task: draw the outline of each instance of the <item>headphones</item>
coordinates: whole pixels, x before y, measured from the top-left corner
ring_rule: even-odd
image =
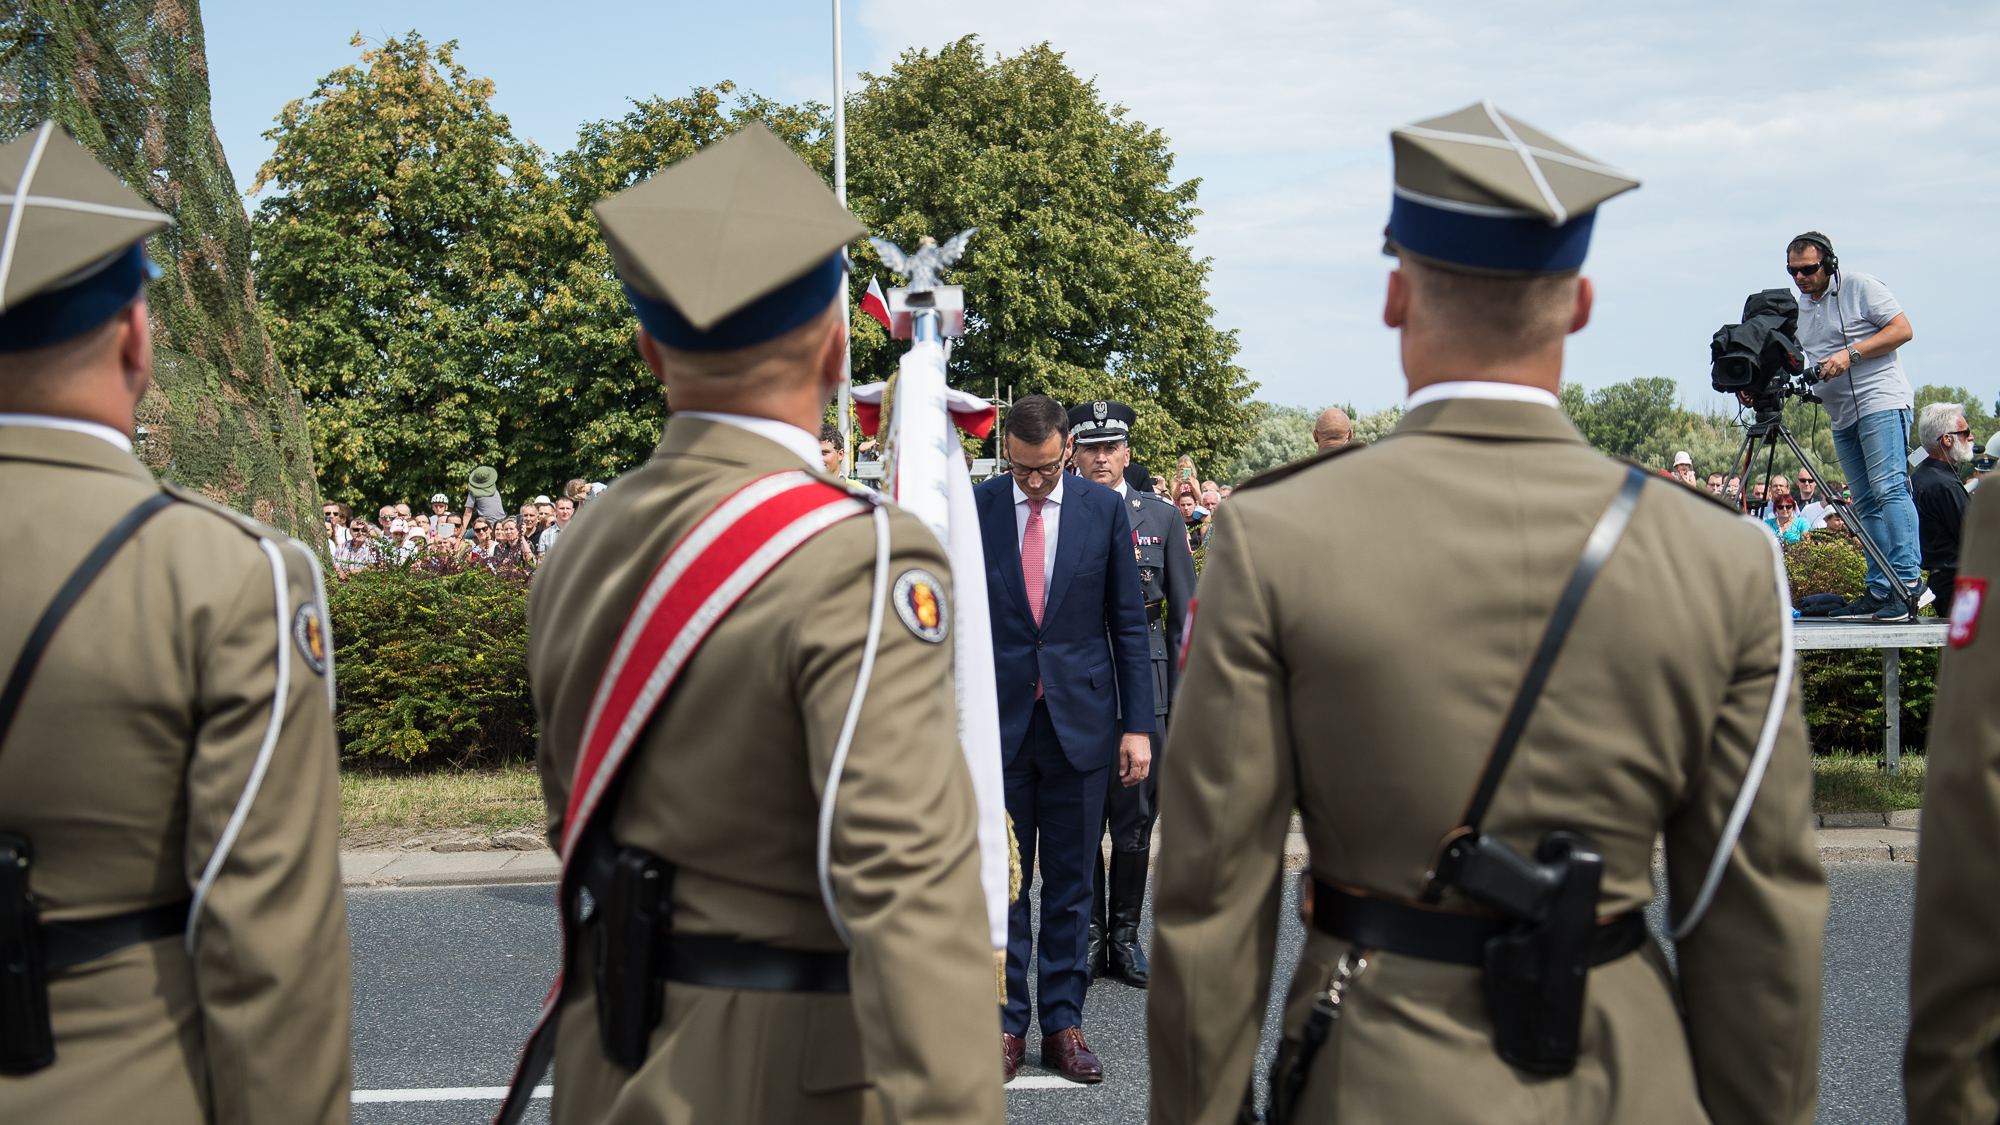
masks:
[[[1818,231],[1808,231],[1795,237],[1791,243],[1805,242],[1820,248],[1822,252],[1822,258],[1829,274],[1838,274],[1840,269],[1838,256],[1834,251],[1829,239]]]

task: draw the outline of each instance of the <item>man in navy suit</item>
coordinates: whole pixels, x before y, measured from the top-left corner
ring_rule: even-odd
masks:
[[[1103,1068],[1080,1034],[1081,1008],[1088,982],[1086,950],[1091,891],[1109,772],[1116,768],[1123,785],[1136,785],[1148,775],[1154,706],[1147,623],[1130,527],[1118,492],[1062,470],[1071,451],[1066,412],[1053,399],[1038,394],[1018,400],[1008,413],[1004,441],[1011,474],[983,482],[975,491],[987,564],[1006,796],[1024,871],[1040,865],[1041,934],[1037,966],[1043,1065],[1079,1082],[1101,1081]],[[1010,914],[1006,1005],[1003,1011],[1004,1073],[1011,1078],[1024,1060],[1029,1018],[1027,964],[1032,938],[1026,890]]]

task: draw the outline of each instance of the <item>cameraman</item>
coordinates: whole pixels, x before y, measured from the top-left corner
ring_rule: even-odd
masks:
[[[1797,337],[1809,361],[1821,364],[1819,395],[1829,415],[1837,452],[1862,524],[1887,558],[1903,588],[1915,592],[1919,584],[1918,516],[1906,486],[1906,445],[1915,400],[1896,351],[1914,337],[1908,320],[1888,288],[1871,275],[1842,270],[1827,237],[1810,230],[1788,244],[1788,271],[1802,295]],[[1840,619],[1907,620],[1909,611],[1870,557],[1864,596],[1830,615]]]

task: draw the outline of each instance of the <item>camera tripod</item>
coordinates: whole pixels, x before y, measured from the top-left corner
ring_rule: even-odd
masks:
[[[1743,486],[1737,499],[1738,510],[1748,514],[1750,473],[1760,442],[1768,451],[1765,477],[1768,503],[1768,484],[1774,470],[1776,448],[1780,438],[1801,465],[1811,470],[1823,487],[1828,479],[1821,466],[1809,459],[1782,421],[1782,398],[1774,402],[1760,398],[1754,402],[1755,421],[1746,428],[1744,440],[1734,463]],[[1919,611],[1918,594],[1904,585],[1890,564],[1886,554],[1868,533],[1850,501],[1827,487],[1823,494],[1829,507],[1838,513],[1849,530],[1855,534],[1873,565],[1888,578],[1892,589],[1914,619]],[[1810,395],[1801,395],[1807,401],[1820,401]]]

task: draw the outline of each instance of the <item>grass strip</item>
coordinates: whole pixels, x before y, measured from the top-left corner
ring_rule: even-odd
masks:
[[[1884,759],[1878,755],[1858,755],[1837,753],[1813,757],[1815,813],[1885,812],[1921,808],[1926,760],[1922,754],[1901,755],[1898,774],[1890,775],[1884,767]]]
[[[358,840],[378,842],[419,833],[447,829],[479,829],[494,833],[544,826],[545,812],[538,774],[531,765],[517,765],[493,769],[407,773],[347,770],[341,771],[342,837],[351,843]]]

